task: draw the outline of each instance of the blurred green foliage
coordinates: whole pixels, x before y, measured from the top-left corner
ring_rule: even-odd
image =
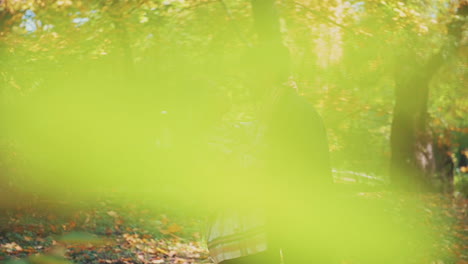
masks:
[[[3,174],[18,181],[24,176],[19,186],[39,186],[43,181],[52,188],[66,177],[66,182],[87,189],[92,185],[121,186],[123,180],[127,184],[143,183],[155,173],[169,168],[151,161],[161,158],[153,146],[167,139],[163,123],[180,122],[178,145],[185,149],[189,139],[179,134],[190,128],[194,138],[204,133],[210,122],[229,110],[227,120],[252,121],[248,84],[242,69],[244,65],[239,58],[256,42],[249,1],[59,1],[52,3],[32,1],[7,1],[2,4],[1,69],[2,83],[2,122],[5,128],[2,133],[3,171],[17,171]],[[389,142],[395,75],[400,71],[412,71],[404,68],[407,60],[423,62],[440,50],[448,37],[446,25],[452,19],[458,2],[430,1],[425,2],[371,1],[291,2],[278,3],[284,41],[291,54],[291,75],[289,85],[315,105],[324,118],[328,131],[333,167],[376,175],[386,175],[390,153]],[[466,127],[466,56],[465,39],[456,53],[433,78],[429,109],[432,127],[438,136],[449,141],[455,152],[458,145],[451,132]],[[129,175],[138,175],[139,180],[127,181]],[[41,177],[25,175],[41,173]],[[19,155],[11,159],[13,152]]]
[[[0,179],[10,189],[29,194],[26,198],[93,200],[102,193],[115,192],[125,197],[141,197],[170,204],[195,204],[201,207],[215,207],[225,202],[243,203],[232,189],[241,189],[254,173],[244,173],[232,164],[255,152],[251,147],[256,122],[255,83],[270,79],[244,59],[258,42],[251,14],[250,2],[245,0],[221,1],[196,0],[192,1],[155,0],[71,1],[10,0],[0,2],[0,121],[2,128],[0,135]],[[363,172],[385,178],[390,156],[389,139],[397,75],[418,75],[418,68],[412,68],[413,64],[423,64],[451,40],[446,25],[456,17],[454,10],[460,1],[354,1],[282,1],[278,3],[283,44],[288,48],[291,59],[289,80],[286,85],[311,102],[322,115],[328,132],[332,166],[339,169]],[[362,254],[368,262],[402,247],[400,234],[408,238],[409,245],[400,257],[413,253],[414,246],[423,251],[431,239],[420,245],[411,244],[426,232],[413,223],[396,228],[381,205],[340,198],[316,205],[323,218],[313,218],[313,213],[305,211],[297,226],[308,225],[321,236],[338,242],[344,254]],[[458,147],[454,133],[466,133],[467,93],[466,36],[453,56],[448,56],[441,70],[432,77],[429,109],[431,129],[455,151]],[[262,193],[275,205],[287,205],[288,211],[301,210],[303,205],[292,189],[282,193]],[[359,237],[377,253],[363,254],[364,245],[355,245],[342,239]],[[230,131],[219,138],[212,138],[215,129]],[[376,238],[387,240],[389,248],[379,247]],[[416,220],[418,215],[409,209],[406,217]],[[6,192],[1,202],[15,199]],[[355,227],[366,227],[367,233],[360,234]],[[343,217],[350,217],[348,222],[340,225]],[[271,49],[265,53],[277,57]]]

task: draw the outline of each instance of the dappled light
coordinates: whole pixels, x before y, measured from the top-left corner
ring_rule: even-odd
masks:
[[[173,0],[53,1],[31,0],[0,0],[0,261],[7,263],[290,263],[368,264],[372,263],[468,263],[468,156],[467,29],[468,1],[373,1]]]

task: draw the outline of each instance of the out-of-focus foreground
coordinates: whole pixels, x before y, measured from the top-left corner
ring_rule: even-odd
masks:
[[[262,206],[298,216],[294,230],[300,229],[316,243],[336,254],[342,263],[467,263],[468,129],[468,55],[468,2],[461,0],[389,0],[385,1],[331,0],[263,0],[88,0],[0,0],[0,225],[0,259],[48,264],[67,260],[79,263],[170,263],[207,261],[201,221],[220,207]],[[264,99],[265,90],[280,86],[300,96],[313,106],[322,117],[327,136],[335,185],[331,187],[303,184],[285,186],[268,178],[274,171],[259,174],[261,145],[257,141],[266,121],[289,115],[267,110],[276,102]],[[303,171],[292,161],[277,164],[286,179]],[[302,140],[293,130],[282,145],[289,146]],[[314,193],[310,201],[300,199],[299,190]],[[319,137],[314,131],[300,136]],[[295,245],[302,248],[305,241],[297,241]]]

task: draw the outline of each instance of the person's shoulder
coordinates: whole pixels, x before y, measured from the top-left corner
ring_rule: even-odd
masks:
[[[308,122],[318,123],[322,124],[322,119],[321,117],[313,105],[304,97],[298,94],[292,90],[287,90],[284,94],[280,108],[278,110],[284,113],[287,119],[295,119]]]

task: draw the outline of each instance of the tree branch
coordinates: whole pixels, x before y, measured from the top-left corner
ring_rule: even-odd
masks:
[[[355,34],[355,32],[351,29],[343,25],[338,23],[331,19],[308,7],[298,2],[294,2],[295,5],[299,6],[308,12],[312,13],[314,15],[320,19],[327,22],[339,27],[351,33]]]

